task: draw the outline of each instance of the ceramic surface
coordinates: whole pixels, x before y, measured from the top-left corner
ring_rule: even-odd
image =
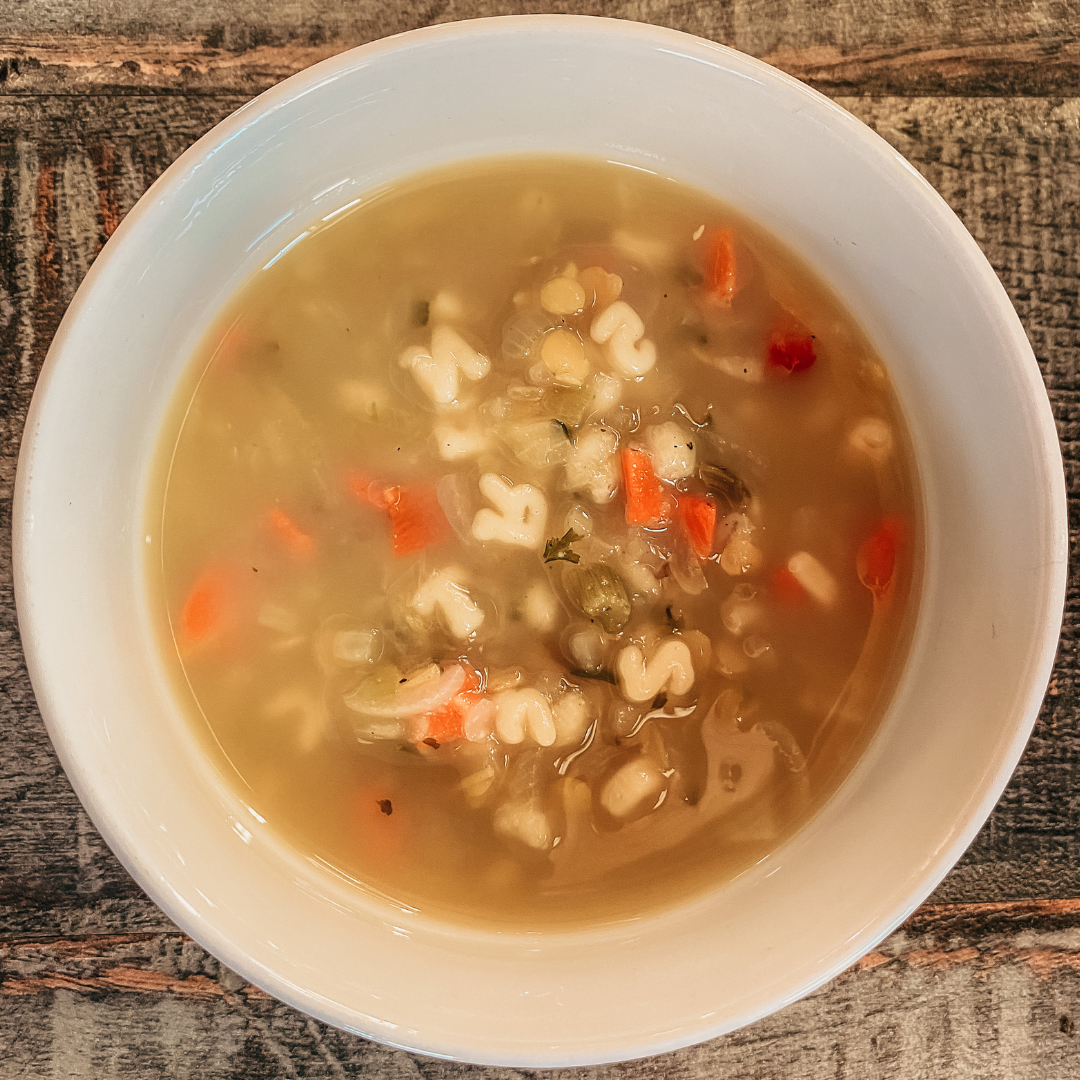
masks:
[[[1049,674],[1063,605],[1067,552],[1063,473],[1050,408],[1023,330],[992,270],[946,204],[884,142],[828,100],[756,60],[669,30],[602,20],[538,17],[441,26],[362,47],[297,75],[240,110],[184,154],[140,201],[99,256],[58,331],[33,400],[19,465],[14,528],[19,625],[39,705],[66,771],[100,831],[137,880],[178,924],[243,976],[312,1015],[386,1042],[470,1061],[528,1066],[594,1063],[657,1053],[734,1029],[809,992],[866,952],[925,897],[967,846],[1003,789],[1031,730]],[[732,884],[674,910],[602,931],[542,936],[459,930],[383,906],[278,845],[207,766],[169,694],[150,630],[142,568],[143,506],[155,434],[188,355],[223,299],[323,215],[406,173],[460,158],[525,151],[579,152],[676,177],[731,201],[785,239],[828,279],[858,314],[890,366],[916,442],[927,520],[927,579],[909,666],[878,736],[838,794],[798,836]]]

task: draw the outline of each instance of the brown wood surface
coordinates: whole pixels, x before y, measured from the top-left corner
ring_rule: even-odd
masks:
[[[7,0],[12,10],[0,24],[0,85],[6,93],[156,91],[182,93],[213,91],[255,93],[292,73],[345,48],[427,24],[474,17],[530,13],[573,13],[659,23],[736,47],[831,92],[957,94],[1066,94],[1080,92],[1080,5],[1074,0],[1001,0],[894,0],[829,4],[807,0],[735,0],[726,4],[704,0],[583,0],[558,4],[473,0],[394,5],[377,0],[319,0],[303,4],[180,0],[154,5],[137,0],[91,5],[62,0]]]
[[[63,777],[37,713],[18,642],[9,564],[10,497],[23,421],[36,375],[60,316],[100,247],[147,186],[188,144],[259,90],[310,63],[354,44],[429,22],[512,11],[565,10],[658,22],[732,44],[811,80],[876,129],[932,182],[978,239],[1021,315],[1046,379],[1065,454],[1071,524],[1080,525],[1080,272],[1080,6],[1072,0],[949,3],[945,0],[786,0],[579,2],[549,7],[489,0],[394,7],[371,0],[237,1],[203,0],[9,0],[0,10],[0,1077],[512,1077],[528,1073],[433,1063],[326,1028],[246,985],[182,935],[138,889],[102,842]],[[1080,758],[1076,647],[1080,598],[1074,574],[1056,671],[1033,738],[1008,790],[965,858],[903,929],[843,977],[771,1018],[707,1045],[624,1067],[575,1071],[574,1077],[927,1077],[1072,1077],[1080,1075]]]

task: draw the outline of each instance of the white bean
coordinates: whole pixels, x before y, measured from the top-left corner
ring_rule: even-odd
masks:
[[[694,684],[694,671],[690,650],[684,642],[672,636],[652,651],[652,657],[646,662],[645,652],[638,645],[629,645],[621,650],[616,661],[616,670],[623,694],[629,701],[640,702],[651,700],[665,690],[677,696],[688,693]]]
[[[665,784],[665,778],[660,770],[646,758],[640,757],[621,767],[605,784],[600,795],[601,804],[612,816],[620,818],[630,815],[648,800],[655,802]]]
[[[592,322],[590,333],[593,341],[605,347],[605,354],[609,362],[619,375],[630,378],[637,378],[648,372],[655,364],[657,356],[656,346],[651,340],[644,338],[644,324],[635,310],[623,300],[617,300],[598,315]]]
[[[512,485],[495,473],[481,475],[479,483],[481,494],[496,506],[495,510],[485,507],[478,511],[473,520],[472,531],[474,538],[481,542],[494,541],[536,550],[544,541],[547,516],[547,501],[541,491],[527,484]]]
[[[524,742],[527,736],[541,746],[550,746],[554,744],[557,734],[550,702],[544,695],[533,689],[525,688],[504,691],[496,695],[494,700],[496,709],[494,728],[497,738],[503,743],[514,745]]]
[[[800,551],[792,555],[788,561],[787,568],[803,587],[821,604],[826,607],[832,607],[838,598],[839,590],[835,579],[819,560],[808,552]]]

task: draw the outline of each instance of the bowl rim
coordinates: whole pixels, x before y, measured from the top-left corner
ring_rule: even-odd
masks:
[[[213,926],[196,917],[123,840],[111,809],[99,798],[92,779],[81,767],[64,722],[53,710],[42,658],[43,634],[35,616],[24,551],[30,540],[35,449],[40,420],[63,353],[92,302],[92,295],[106,264],[122,255],[124,238],[136,229],[151,203],[184,182],[217,148],[255,120],[351,70],[377,62],[380,57],[439,42],[538,31],[634,38],[646,46],[665,47],[701,61],[782,83],[819,108],[872,158],[891,169],[901,168],[931,214],[993,305],[1017,372],[1031,391],[1029,414],[1040,436],[1032,452],[1043,464],[1052,484],[1046,493],[1047,535],[1064,539],[1066,558],[1054,561],[1046,588],[1050,599],[1042,629],[1030,655],[1025,692],[1015,710],[1015,730],[1002,749],[997,768],[984,776],[980,792],[974,792],[953,842],[933,853],[904,906],[878,915],[853,936],[834,961],[772,1003],[721,1025],[704,1023],[698,1031],[627,1048],[628,1054],[574,1058],[574,1064],[599,1064],[654,1055],[712,1038],[759,1020],[830,981],[899,926],[933,890],[963,854],[993,809],[1016,767],[1036,722],[1054,662],[1064,606],[1068,564],[1068,538],[1065,476],[1055,421],[1034,354],[1012,303],[982,251],[945,201],[915,168],[877,134],[829,98],[786,73],[740,51],[678,30],[628,20],[576,15],[512,15],[445,23],[407,31],[344,51],[291,76],[246,103],[188,147],[145,192],[98,255],[62,319],[40,373],[26,418],[14,487],[12,537],[14,591],[25,659],[43,720],[71,785],[110,847],[136,882],[178,927],[247,980],[308,1015],[393,1047],[434,1057],[491,1064],[554,1067],[569,1063],[565,1057],[507,1059],[504,1055],[461,1058],[455,1048],[426,1044],[423,1038],[398,1043],[343,1022],[339,1010],[313,990],[297,986],[268,969]]]

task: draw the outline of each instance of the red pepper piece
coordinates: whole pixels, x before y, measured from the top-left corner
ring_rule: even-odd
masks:
[[[885,595],[891,586],[894,577],[897,551],[902,534],[903,526],[901,519],[894,517],[886,517],[882,522],[877,531],[861,545],[856,560],[856,568],[860,580],[874,595],[879,601]]]
[[[649,526],[661,525],[669,518],[671,509],[670,501],[661,482],[655,474],[648,454],[641,449],[627,448],[622,451],[621,462],[625,493],[625,520],[628,525]]]
[[[816,361],[813,336],[809,334],[773,331],[768,343],[768,361],[771,366],[783,369],[794,373],[808,370]]]
[[[716,526],[717,510],[714,502],[707,497],[691,495],[679,496],[678,505],[679,514],[688,534],[692,547],[699,558],[707,558],[714,553],[714,537]]]

